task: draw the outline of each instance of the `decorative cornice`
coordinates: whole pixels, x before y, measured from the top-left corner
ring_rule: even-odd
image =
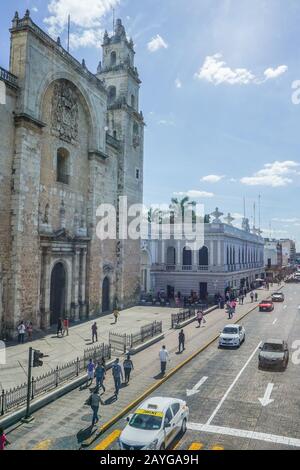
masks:
[[[108,155],[103,152],[99,150],[91,150],[88,152],[89,158],[89,160],[95,160],[95,159],[99,161],[104,162],[109,158],[109,155]]]
[[[14,118],[15,124],[16,126],[25,125],[29,126],[28,125],[32,127],[37,128],[40,130],[47,126],[46,125],[44,122],[38,120],[32,116],[26,113],[19,113],[21,114],[16,114]]]

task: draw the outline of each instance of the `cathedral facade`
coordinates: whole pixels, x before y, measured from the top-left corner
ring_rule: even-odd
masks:
[[[141,82],[134,64],[134,46],[132,40],[128,40],[121,20],[117,21],[114,33],[111,37],[106,33],[103,42],[103,59],[95,75],[88,70],[84,61],[80,63],[62,47],[60,40],[55,41],[34,23],[28,10],[22,19],[17,13],[12,21],[10,63],[9,71],[0,68],[0,81],[5,83],[5,104],[0,104],[0,330],[2,337],[12,335],[19,320],[32,321],[36,327],[45,329],[56,323],[59,317],[67,315],[71,320],[77,321],[102,312],[135,304],[140,296],[140,241],[115,239],[101,240],[96,236],[97,210],[100,204],[111,204],[116,208],[119,197],[126,196],[129,205],[143,202],[143,167],[144,125],[143,116],[139,109],[139,90]]]

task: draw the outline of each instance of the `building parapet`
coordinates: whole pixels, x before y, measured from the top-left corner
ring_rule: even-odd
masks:
[[[18,88],[18,78],[14,75],[5,69],[1,67],[0,68],[0,80],[4,81],[7,84],[13,87],[14,88]]]

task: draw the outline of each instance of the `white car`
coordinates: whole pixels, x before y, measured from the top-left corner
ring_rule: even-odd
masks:
[[[228,324],[230,325],[226,325],[220,335],[219,340],[219,347],[240,347],[241,345],[245,340],[246,334],[245,329],[243,326],[234,324]]]
[[[127,418],[128,424],[121,434],[119,440],[119,445],[121,450],[164,450],[175,438],[180,433],[185,434],[187,423],[189,416],[189,409],[183,400],[173,398],[153,397],[146,400],[135,412]]]

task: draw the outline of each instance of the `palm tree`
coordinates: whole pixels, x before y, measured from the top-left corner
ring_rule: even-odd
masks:
[[[189,196],[186,196],[181,199],[176,198],[172,198],[171,201],[170,209],[174,211],[175,215],[179,215],[180,213],[184,221],[184,214],[186,209],[188,205],[190,205],[194,207],[196,206],[196,202],[194,201],[190,201],[190,200]],[[195,213],[193,209],[193,220],[195,217]]]

